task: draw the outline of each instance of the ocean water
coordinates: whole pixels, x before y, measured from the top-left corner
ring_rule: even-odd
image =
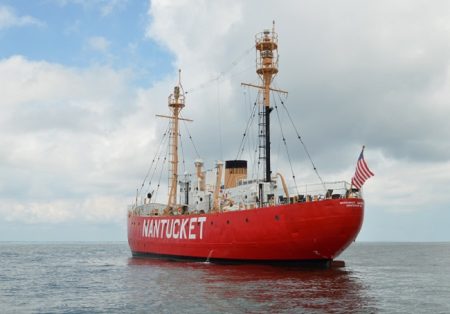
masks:
[[[0,243],[0,313],[327,313],[450,313],[450,243],[354,243],[340,258],[346,261],[346,268],[324,270],[312,270],[266,266],[238,265],[221,265],[138,259],[133,259],[126,243]]]

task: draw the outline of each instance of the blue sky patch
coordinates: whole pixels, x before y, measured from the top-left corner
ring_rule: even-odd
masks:
[[[0,1],[0,9],[16,18],[16,24],[5,27],[0,23],[0,58],[7,58],[13,55],[21,55],[31,60],[51,62],[73,67],[88,67],[92,65],[105,65],[117,69],[131,69],[136,85],[147,86],[160,79],[172,71],[173,56],[164,48],[150,38],[146,37],[146,28],[150,18],[147,13],[149,2],[145,1],[124,1],[112,8],[107,8],[108,1],[29,1],[25,0],[11,1]]]

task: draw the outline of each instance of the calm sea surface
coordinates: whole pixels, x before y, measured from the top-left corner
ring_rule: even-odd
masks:
[[[229,266],[200,263],[190,263],[133,259],[126,243],[0,243],[0,313],[264,313],[427,313],[450,313],[450,243],[355,243],[339,258],[345,260],[348,265],[344,268],[327,270],[310,270],[262,266]]]

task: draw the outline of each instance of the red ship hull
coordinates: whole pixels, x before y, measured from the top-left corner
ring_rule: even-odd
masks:
[[[228,212],[194,215],[158,216],[142,216],[128,213],[128,240],[133,256],[143,256],[198,260],[217,262],[279,263],[316,262],[328,262],[335,258],[354,241],[361,228],[364,214],[364,200],[358,199],[333,199]]]

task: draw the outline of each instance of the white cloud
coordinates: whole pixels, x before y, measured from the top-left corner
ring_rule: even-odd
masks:
[[[330,2],[292,1],[284,5],[275,5],[270,1],[169,1],[155,0],[150,2],[148,36],[169,49],[174,56],[174,68],[182,68],[183,85],[189,90],[183,115],[194,120],[190,130],[207,167],[211,167],[214,160],[221,159],[218,122],[221,116],[224,158],[234,158],[247,120],[248,108],[241,103],[249,94],[242,95],[241,81],[256,82],[254,51],[250,51],[256,33],[270,27],[275,18],[280,44],[280,72],[277,78],[278,87],[289,90],[288,106],[324,180],[350,180],[362,143],[367,145],[366,158],[375,175],[365,186],[366,207],[380,207],[389,212],[408,214],[450,204],[450,196],[445,189],[450,185],[450,130],[447,119],[450,114],[450,47],[447,43],[450,30],[448,3],[444,1],[431,5],[427,2],[380,1],[369,4],[358,1]],[[0,162],[0,201],[5,201],[0,214],[11,220],[33,222],[75,220],[117,222],[128,200],[133,201],[135,191],[153,155],[163,122],[154,118],[154,113],[167,114],[167,97],[177,79],[176,73],[146,90],[131,86],[130,73],[105,67],[80,69],[14,56],[0,61]],[[298,179],[308,183],[314,175],[298,142],[292,136],[289,143]],[[106,53],[110,44],[103,36],[88,42],[90,48]],[[290,171],[285,159],[279,158],[274,168],[288,175]],[[279,132],[274,118],[274,143]],[[223,72],[220,80],[208,81]]]
[[[0,5],[0,30],[15,27],[32,26],[36,26],[40,27],[46,25],[43,22],[31,16],[26,15],[22,16],[18,16],[12,8],[4,5]]]
[[[161,106],[165,106],[166,95],[157,98],[158,87],[151,92],[129,86],[130,74],[125,71],[116,71],[106,67],[96,67],[84,69],[72,68],[53,63],[31,61],[17,55],[0,61],[0,92],[3,96],[0,102],[0,135],[0,185],[1,215],[10,220],[33,223],[78,220],[92,221],[98,218],[106,222],[116,222],[123,219],[126,205],[134,199],[134,192],[148,164],[148,156],[152,156],[155,126],[149,123]]]
[[[366,204],[370,209],[375,208],[389,213],[408,214],[422,211],[426,211],[447,206],[450,204],[450,197],[447,192],[450,181],[450,160],[441,162],[429,161],[425,162],[394,158],[386,155],[382,149],[366,149],[365,154],[365,158],[370,168],[376,175],[369,179],[364,186],[363,192],[366,200]],[[333,179],[346,178],[348,182],[354,173],[356,164],[348,167],[342,171],[333,173],[328,173],[328,176]]]
[[[217,74],[221,70],[218,66],[230,63],[235,54],[229,54],[233,49],[228,46],[233,40],[233,36],[242,24],[242,3],[233,0],[225,2],[200,0],[193,3],[189,1],[178,1],[174,2],[162,1],[152,1],[149,13],[152,18],[147,31],[147,36],[156,40],[171,50],[175,55],[177,65],[182,66],[184,72],[189,73],[189,82],[191,86]],[[250,47],[250,43],[243,47]],[[240,51],[235,49],[235,53]]]
[[[95,37],[90,37],[87,42],[88,42],[88,44],[89,48],[95,51],[103,53],[107,53],[110,45],[110,43],[106,38],[99,36],[93,36]]]
[[[102,16],[106,16],[109,15],[115,11],[115,10],[123,8],[126,4],[127,4],[128,0],[111,0],[107,1],[104,1],[104,5],[103,3],[100,10]]]
[[[404,161],[388,158],[384,158],[383,162],[379,164],[377,177],[366,186],[365,193],[369,196],[370,206],[377,207],[390,212],[409,213],[423,211],[427,211],[436,208],[446,207],[450,202],[450,198],[448,194],[448,187],[450,184],[450,161],[440,163],[426,162],[402,162]]]
[[[104,196],[93,195],[83,199],[53,199],[49,201],[33,201],[17,202],[17,200],[7,200],[3,199],[0,205],[0,212],[5,220],[11,222],[24,222],[30,224],[44,223],[49,224],[61,223],[69,221],[94,223],[98,224],[111,223],[111,222],[124,225],[126,214],[126,207],[130,199],[115,197],[110,195]]]
[[[37,203],[39,202],[20,203],[16,201],[10,201],[2,200],[2,204],[0,206],[0,212],[6,221],[19,221],[27,223],[60,223],[71,219],[74,217],[73,212],[69,211],[70,206],[66,201],[53,200],[49,202]]]
[[[232,62],[254,43],[254,34],[272,26],[272,20],[276,19],[280,48],[280,70],[276,85],[290,92],[287,104],[324,179],[335,180],[351,178],[361,145],[367,144],[366,157],[377,176],[366,183],[367,206],[378,206],[389,212],[411,213],[425,210],[429,206],[450,206],[450,195],[444,190],[450,184],[450,129],[447,119],[450,115],[449,77],[450,69],[450,46],[447,39],[450,34],[449,4],[441,0],[431,6],[421,2],[398,1],[393,7],[389,1],[380,1],[368,5],[359,1],[345,1],[335,5],[329,2],[293,1],[277,6],[269,1],[182,1],[172,2],[151,0],[150,19],[147,35],[170,49],[175,55],[175,67],[183,68],[185,88],[200,86],[204,87],[188,95],[185,115],[195,116],[197,141],[201,140],[200,149],[210,159],[219,159],[218,122],[221,115],[225,154],[232,159],[246,123],[240,118],[245,115],[239,83],[248,80],[255,82],[254,63],[254,52],[241,59],[247,64],[235,66]],[[308,162],[300,163],[299,158],[306,158],[295,138],[290,137],[291,151],[297,171],[305,178],[313,178]],[[213,78],[223,71],[227,72],[219,81],[208,82],[208,78]],[[290,173],[286,160],[279,159],[285,173]],[[274,138],[278,130],[274,119]],[[205,130],[209,130],[210,137],[204,138]],[[218,107],[219,102],[222,107],[220,115]]]

